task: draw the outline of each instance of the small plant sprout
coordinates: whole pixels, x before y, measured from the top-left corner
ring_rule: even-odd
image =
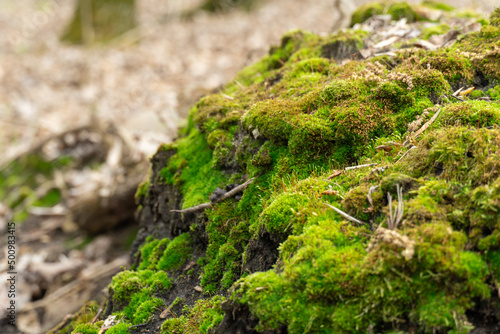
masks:
[[[402,189],[398,183],[397,185],[397,189],[398,203],[397,207],[393,213],[392,204],[392,197],[389,192],[387,194],[389,205],[389,215],[387,218],[387,225],[390,230],[395,230],[401,221],[402,218],[404,213],[404,203],[402,193]]]

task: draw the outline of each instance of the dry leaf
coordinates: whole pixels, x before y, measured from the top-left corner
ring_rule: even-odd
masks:
[[[335,170],[331,175],[327,177],[327,180],[329,180],[339,176],[343,173],[343,170]]]
[[[324,191],[320,194],[323,195],[333,195],[338,196],[338,192],[332,189],[329,189]]]
[[[380,150],[384,150],[386,152],[391,152],[393,148],[389,145],[381,145],[379,146],[378,146],[374,149]]]
[[[195,261],[191,261],[191,263],[190,261],[183,270],[185,271],[189,270],[192,266],[196,264],[196,263]]]

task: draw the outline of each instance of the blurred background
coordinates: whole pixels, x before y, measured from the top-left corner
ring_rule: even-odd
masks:
[[[367,1],[329,0],[67,0],[0,0],[0,235],[0,306],[7,305],[5,234],[8,220],[16,222],[18,280],[17,284],[18,330],[0,321],[0,332],[43,333],[63,321],[66,314],[76,312],[84,302],[102,294],[111,277],[129,263],[127,251],[138,229],[134,224],[134,194],[139,183],[146,180],[149,158],[160,144],[172,141],[190,106],[202,96],[216,90],[234,77],[238,70],[254,62],[267,53],[271,45],[279,44],[281,35],[294,28],[324,34],[349,25],[351,11]],[[494,9],[495,1],[444,0],[462,11],[470,9],[486,15]],[[5,316],[1,307],[0,319]]]

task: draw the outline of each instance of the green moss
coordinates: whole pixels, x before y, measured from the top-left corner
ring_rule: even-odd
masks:
[[[436,125],[453,126],[468,126],[478,128],[488,127],[499,124],[500,118],[500,105],[494,104],[484,101],[468,101],[464,102],[450,104],[442,109],[442,110]]]
[[[74,329],[72,333],[75,334],[79,333],[82,334],[97,334],[99,330],[99,329],[97,326],[89,324],[83,324],[79,325]]]
[[[147,198],[148,194],[148,190],[150,185],[150,180],[148,179],[140,184],[137,189],[135,196],[136,203],[138,203],[142,202],[143,198]]]
[[[126,334],[130,333],[127,329],[131,326],[128,324],[124,323],[120,323],[113,326],[109,329],[106,332],[106,333],[111,334]]]
[[[420,36],[421,38],[426,40],[430,37],[434,35],[440,35],[444,34],[450,30],[450,27],[446,24],[441,24],[433,26],[423,29]]]
[[[137,324],[141,324],[146,322],[150,320],[153,315],[154,311],[160,311],[160,306],[161,308],[164,304],[163,300],[158,298],[153,298],[142,303],[138,308],[134,315],[133,323]]]
[[[266,229],[269,232],[279,234],[289,234],[292,232],[299,233],[303,229],[308,213],[306,212],[311,206],[311,199],[304,195],[299,193],[286,193],[279,196],[263,211],[259,219],[259,226]]]
[[[162,333],[168,334],[195,333],[206,334],[211,329],[215,329],[218,324],[222,321],[224,314],[219,304],[224,301],[224,297],[216,296],[208,300],[198,300],[193,307],[188,307],[183,309],[183,314],[179,317],[169,319],[162,324]]]
[[[449,12],[455,9],[454,7],[448,4],[441,2],[430,0],[426,0],[422,2],[422,6],[423,5],[427,7],[444,11]]]
[[[162,270],[167,271],[179,268],[189,257],[192,252],[190,235],[187,232],[178,236],[169,243],[160,259],[159,259],[155,269]]]
[[[487,92],[490,97],[495,100],[500,100],[500,84],[499,86],[495,86],[495,87],[488,90],[488,92]]]
[[[112,296],[114,303],[114,307],[122,306],[124,315],[128,318],[132,320],[137,324],[140,318],[142,320],[150,314],[153,307],[156,307],[163,301],[154,299],[154,303],[143,304],[148,301],[153,301],[152,297],[155,293],[162,292],[166,292],[172,285],[165,272],[155,272],[151,270],[142,270],[138,271],[125,271],[114,276],[110,288],[113,292]],[[144,304],[144,308],[140,307]]]
[[[393,2],[387,1],[385,2],[374,2],[362,5],[352,14],[351,21],[351,26],[358,23],[362,23],[371,17],[375,15],[387,14],[391,15],[393,20],[399,20],[405,18],[410,22],[414,22],[420,19],[419,15],[415,11],[410,5],[404,2]]]
[[[487,38],[495,38],[499,36],[500,36],[500,28],[495,26],[489,25],[487,25],[482,27],[480,33],[482,37]]]
[[[453,321],[453,313],[463,317],[465,307],[471,306],[473,296],[487,297],[490,292],[485,283],[486,267],[478,255],[463,251],[465,236],[442,225],[423,225],[410,234],[415,240],[415,255],[410,262],[401,256],[401,248],[389,242],[378,244],[379,248],[365,255],[355,240],[348,241],[334,224],[326,222],[307,232],[299,241],[300,248],[285,258],[284,271],[280,274],[272,272],[253,274],[241,280],[233,298],[249,305],[252,311],[260,320],[258,329],[274,329],[286,322],[289,333],[301,333],[307,330],[314,332],[354,332],[365,331],[372,324],[380,324],[408,317],[420,325],[436,329],[453,328],[459,324]],[[457,280],[443,291],[439,288],[441,280],[446,280],[449,274]],[[288,242],[297,243],[290,239],[283,246],[282,253],[289,248]],[[437,304],[442,312],[430,312]],[[421,270],[427,270],[430,274],[420,275]],[[325,231],[326,225],[331,228]],[[443,246],[442,240],[447,240]]]
[[[161,242],[158,240],[148,240],[145,244],[141,245],[140,249],[139,250],[141,254],[141,264],[140,264],[138,269],[145,269],[149,267],[150,265],[150,261],[151,255],[154,249],[156,249],[158,245]],[[161,247],[166,247],[166,244]],[[159,246],[158,249],[160,248]]]
[[[177,153],[170,159],[168,165],[161,171],[161,175],[166,183],[179,185],[183,193],[183,209],[206,202],[210,194],[215,188],[223,185],[226,179],[221,171],[212,168],[213,156],[213,152],[209,147],[207,141],[201,132],[193,126],[187,136],[177,141],[176,146]],[[197,175],[205,175],[206,177],[202,179],[197,178]]]
[[[429,53],[427,56],[422,58],[421,63],[422,67],[430,66],[430,68],[439,70],[448,82],[455,83],[461,80],[465,83],[471,83],[474,78],[474,70],[470,61],[467,57],[457,52],[452,53],[448,52],[438,51],[433,53]]]

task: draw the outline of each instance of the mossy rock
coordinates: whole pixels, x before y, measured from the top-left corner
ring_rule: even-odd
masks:
[[[497,117],[500,106],[494,101],[475,101],[475,95],[462,95],[462,101],[450,97],[458,85],[473,84],[483,97],[495,97],[498,90],[498,40],[494,25],[485,25],[483,31],[462,36],[454,45],[434,51],[404,49],[389,57],[350,62],[334,49],[340,45],[352,51],[363,47],[367,33],[348,30],[324,37],[301,31],[290,32],[262,60],[244,69],[218,93],[202,98],[191,110],[188,122],[174,143],[161,148],[154,157],[149,187],[142,186],[137,197],[142,208],[138,215],[141,228],[134,270],[118,274],[111,285],[110,312],[124,317],[127,327],[143,320],[167,333],[230,333],[234,332],[301,333],[466,333],[475,328],[497,331],[500,318],[495,282],[499,281],[500,217],[500,131]],[[252,178],[256,179],[238,195],[219,202],[214,201],[198,212],[192,208],[209,201],[211,196]],[[177,313],[160,319],[155,308],[171,307]],[[412,8],[405,5],[390,3],[395,8]],[[180,297],[183,304],[171,305]]]

